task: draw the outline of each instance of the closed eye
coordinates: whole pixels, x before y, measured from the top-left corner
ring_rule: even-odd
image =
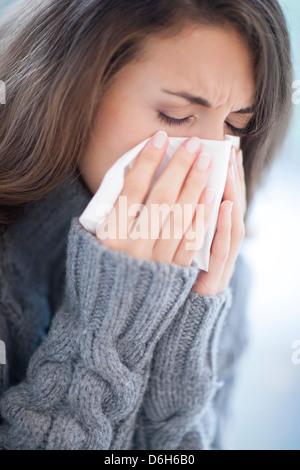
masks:
[[[159,120],[165,124],[169,125],[170,126],[178,126],[190,123],[193,117],[194,116],[190,116],[182,119],[176,119],[168,116],[163,113],[159,112],[158,115]]]
[[[242,128],[237,128],[233,126],[228,122],[225,122],[226,125],[232,133],[236,136],[242,136],[246,134],[246,127]]]
[[[169,116],[168,116],[161,112],[159,112],[158,115],[159,120],[165,124],[166,124],[170,126],[181,126],[186,124],[186,125],[190,124],[193,118],[193,116],[189,116],[185,118],[179,119],[173,118]],[[232,133],[236,136],[240,136],[245,135],[245,133],[246,127],[242,128],[237,128],[233,126],[233,125],[226,121],[225,123],[226,125]]]

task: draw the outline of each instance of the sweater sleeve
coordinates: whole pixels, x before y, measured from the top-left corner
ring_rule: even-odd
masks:
[[[135,424],[136,416],[147,385],[154,348],[171,323],[187,297],[197,277],[196,266],[184,267],[134,258],[125,252],[113,250],[101,244],[97,238],[82,227],[77,217],[73,217],[69,231],[66,260],[65,294],[62,302],[56,312],[46,337],[30,359],[25,379],[17,385],[9,387],[1,396],[0,448],[7,449],[124,449],[129,448]],[[0,318],[4,321],[7,312],[0,311]]]
[[[217,354],[224,323],[232,302],[232,292],[229,286],[222,294],[215,296],[203,296],[191,291],[183,305],[179,309],[178,314],[158,343],[154,354],[148,386],[137,419],[136,431],[133,442],[135,449],[188,450],[208,449],[213,439],[213,423],[207,413],[215,397],[218,390],[222,385],[218,378],[218,365]]]
[[[251,270],[239,254],[235,271],[228,288],[219,296],[203,296],[191,291],[174,320],[157,344],[154,354],[149,381],[142,405],[137,416],[136,430],[133,441],[133,449],[190,450],[209,450],[226,448],[228,430],[233,431],[229,423],[232,417],[232,394],[239,362],[247,343],[247,304],[252,278]]]

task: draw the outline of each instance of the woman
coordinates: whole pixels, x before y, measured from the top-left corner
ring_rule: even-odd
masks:
[[[6,105],[1,106],[0,172],[1,218],[1,288],[0,339],[5,342],[7,363],[0,368],[1,400],[0,446],[4,449],[214,449],[223,447],[224,426],[237,360],[244,346],[244,314],[249,278],[239,252],[245,231],[243,222],[266,168],[270,166],[287,127],[290,108],[291,69],[289,36],[283,14],[276,0],[214,1],[197,0],[45,1],[24,1],[1,23],[1,79],[6,83]],[[168,136],[187,138],[151,191],[145,204],[197,202],[205,206],[206,224],[213,195],[206,185],[211,166],[209,156],[201,154],[198,138],[222,140],[225,132],[241,136],[243,153],[232,153],[217,229],[212,245],[209,272],[200,271],[191,263],[194,253],[185,249],[185,236],[180,240],[101,240],[81,227],[78,218],[103,180],[104,174],[121,155],[148,137],[152,138],[126,177],[122,193],[132,204],[141,202],[166,149]]]

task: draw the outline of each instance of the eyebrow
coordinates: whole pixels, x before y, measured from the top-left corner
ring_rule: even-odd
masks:
[[[194,96],[189,94],[185,92],[173,92],[169,90],[162,89],[163,92],[172,95],[178,96],[183,98],[190,102],[190,103],[200,105],[208,108],[212,108],[212,104],[210,103],[206,100],[200,97]],[[254,111],[254,107],[247,107],[249,108],[245,108],[238,111],[232,112],[235,114],[252,114]]]

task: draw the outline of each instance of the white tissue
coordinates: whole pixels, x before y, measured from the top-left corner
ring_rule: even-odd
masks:
[[[240,138],[232,136],[226,135],[224,141],[201,140],[202,144],[202,152],[206,152],[210,154],[213,160],[213,164],[206,187],[214,189],[216,195],[212,210],[212,214],[204,240],[202,248],[195,253],[192,264],[196,264],[200,270],[208,271],[209,267],[210,251],[216,228],[219,210],[225,187],[231,149],[232,146],[239,150],[240,142]],[[99,188],[80,217],[79,220],[85,229],[95,235],[103,223],[107,215],[113,207],[123,188],[124,184],[124,178],[133,165],[138,155],[150,138],[148,138],[127,152],[115,162],[113,166],[106,173]],[[187,138],[177,138],[169,137],[169,146],[161,163],[154,176],[147,194],[148,195],[153,186],[164,170],[178,148]]]

